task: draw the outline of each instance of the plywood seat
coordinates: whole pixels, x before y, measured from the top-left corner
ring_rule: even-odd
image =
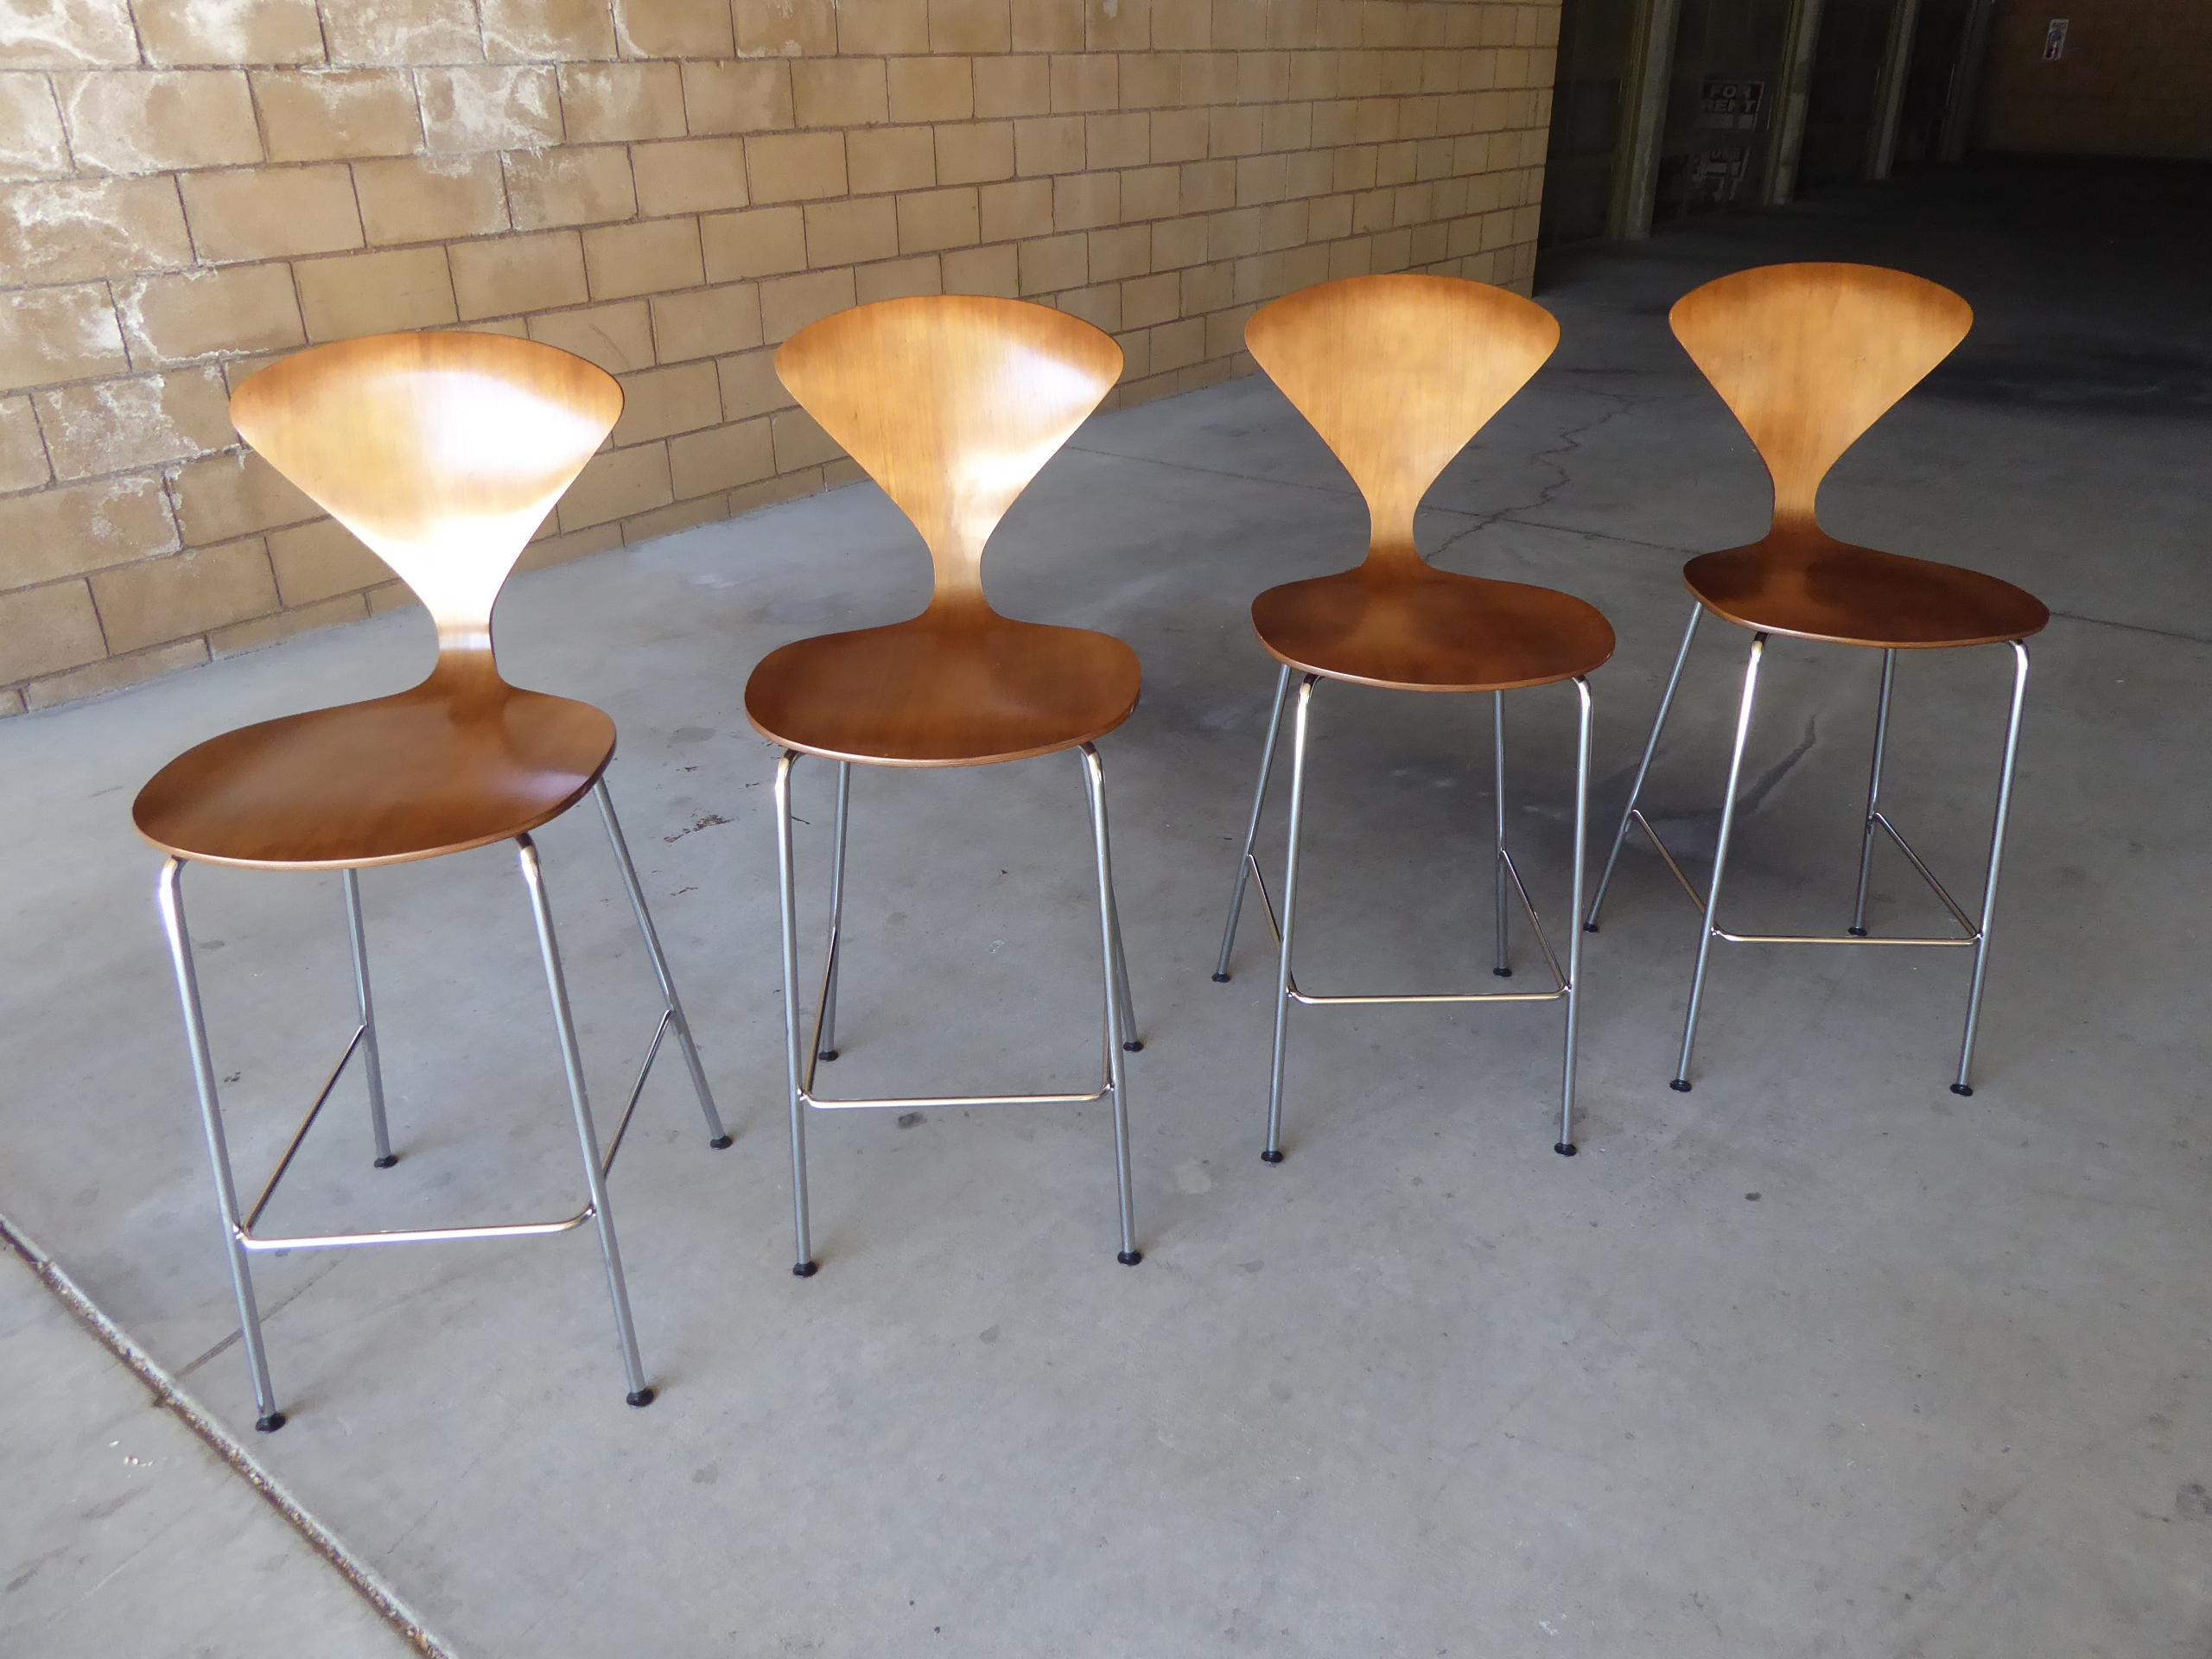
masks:
[[[1929,649],[1999,644],[2033,635],[2046,626],[2050,614],[2041,601],[2010,582],[1980,572],[1843,543],[1813,525],[1783,524],[1758,543],[1694,557],[1684,567],[1684,582],[1702,605],[1726,620],[1757,631],[1869,648]]]
[[[1135,651],[1116,639],[1093,632],[970,613],[952,618],[930,614],[894,625],[813,638],[782,646],[764,659],[747,684],[745,706],[753,723],[774,743],[804,753],[869,764],[913,766],[974,766],[1038,756],[1076,747],[1118,728],[1134,709],[1141,690],[1141,669]]]
[[[1262,645],[1277,660],[1297,671],[1389,689],[1441,692],[1480,692],[1539,686],[1590,673],[1610,659],[1615,643],[1614,632],[1600,611],[1572,595],[1531,585],[1472,577],[1427,566],[1381,568],[1370,564],[1346,572],[1281,586],[1260,594],[1252,606],[1253,622]]]
[[[393,696],[274,719],[225,734],[184,753],[150,779],[134,804],[134,821],[145,838],[181,859],[261,868],[362,868],[435,857],[514,838],[552,820],[588,794],[613,756],[616,734],[610,717],[587,703],[494,683],[454,693],[434,682]]]

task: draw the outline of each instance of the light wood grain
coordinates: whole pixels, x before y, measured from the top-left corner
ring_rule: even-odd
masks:
[[[375,337],[310,350],[253,376],[232,397],[233,423],[272,466],[370,546],[425,602],[437,631],[438,659],[424,683],[392,696],[280,718],[229,733],[187,752],[149,782],[133,808],[140,833],[181,858],[253,867],[356,868],[430,857],[507,839],[544,823],[583,797],[613,755],[613,723],[591,705],[511,686],[499,674],[493,645],[493,606],[524,544],[611,429],[623,399],[612,377],[565,352],[502,336],[444,333]]]
[[[1307,289],[1264,307],[1247,324],[1246,340],[1256,361],[1321,435],[1357,484],[1370,512],[1370,543],[1366,559],[1353,570],[1269,589],[1253,602],[1252,617],[1262,645],[1280,661],[1306,673],[1388,688],[1441,692],[1507,690],[1552,683],[1590,672],[1610,658],[1615,635],[1602,614],[1583,601],[1546,588],[1439,570],[1421,555],[1414,537],[1414,512],[1443,469],[1531,378],[1558,345],[1559,326],[1543,308],[1503,289],[1458,279],[1412,274],[1346,278]]]
[[[773,651],[753,672],[746,690],[747,714],[763,735],[785,747],[869,764],[912,766],[975,766],[1048,753],[1092,741],[1119,726],[1136,706],[1141,677],[1135,652],[1110,635],[1007,619],[988,603],[981,572],[985,545],[1009,506],[1115,385],[1122,354],[1109,336],[1075,318],[1032,303],[972,296],[930,296],[875,302],[819,321],[787,340],[777,353],[778,373],[800,404],[880,486],[920,532],[935,570],[932,598],[921,615],[897,623],[802,640]]]
[[[1840,644],[1896,649],[1969,646],[2027,638],[2048,625],[2049,610],[2020,588],[1980,572],[1843,543],[1821,528],[1815,506],[1821,482],[1848,448],[1958,346],[1972,327],[1971,308],[1951,290],[1902,271],[1847,264],[1793,264],[1749,270],[1707,283],[1678,301],[1669,317],[1676,337],[1751,437],[1774,483],[1774,525],[1759,542],[1692,559],[1684,580],[1706,608],[1746,628]]]

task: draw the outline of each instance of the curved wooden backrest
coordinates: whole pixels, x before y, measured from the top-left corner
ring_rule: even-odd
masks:
[[[1957,346],[1972,327],[1973,310],[1962,298],[1942,286],[1904,272],[1850,264],[1803,263],[1755,268],[1710,282],[1677,301],[1669,315],[1675,336],[1751,438],[1773,480],[1777,524],[1815,524],[1815,499],[1825,474],[1854,442]]]
[[[1446,466],[1532,377],[1558,346],[1560,326],[1543,308],[1505,289],[1471,281],[1425,275],[1395,274],[1349,277],[1310,287],[1270,303],[1249,320],[1244,337],[1254,357],[1345,466],[1368,504],[1371,522],[1370,562],[1418,558],[1413,535],[1414,512]]]
[[[787,340],[776,353],[777,373],[797,400],[880,486],[921,533],[931,551],[936,578],[932,610],[986,606],[979,569],[986,541],[1016,498],[1109,391],[1122,372],[1124,354],[1109,337],[1088,323],[1038,304],[998,298],[948,296],[909,297],[870,303],[819,320]]]
[[[251,376],[231,398],[235,428],[272,466],[375,551],[427,606],[438,629],[441,676],[493,671],[491,617],[493,602],[526,543],[613,428],[624,395],[612,377],[582,359],[550,346],[504,336],[457,332],[382,335],[315,347]]]

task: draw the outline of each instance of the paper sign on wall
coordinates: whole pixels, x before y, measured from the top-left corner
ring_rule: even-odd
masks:
[[[2043,57],[2045,61],[2058,61],[2063,56],[2068,34],[2069,19],[2063,18],[2052,18],[2048,24]]]

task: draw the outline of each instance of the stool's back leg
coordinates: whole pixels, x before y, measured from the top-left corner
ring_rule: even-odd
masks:
[[[1230,977],[1229,964],[1250,869],[1250,863],[1278,741],[1283,709],[1291,682],[1292,670],[1285,664],[1280,671],[1246,835],[1237,864],[1220,954],[1213,977],[1216,982],[1225,982]]]
[[[1688,623],[1659,706],[1595,894],[1582,925],[1586,931],[1598,931],[1599,914],[1667,720],[1703,612],[1703,607],[1694,602]]]
[[[847,850],[851,764],[842,760],[838,766],[835,810],[834,839],[825,982],[817,1054],[819,1059],[835,1061],[838,1052],[835,1036],[839,970],[841,963],[842,901]]]
[[[374,1166],[390,1168],[397,1161],[391,1147],[388,1127],[359,893],[358,871],[349,868],[341,873],[355,980],[362,1052],[375,1150]]]
[[[1847,931],[1856,937],[1866,936],[1866,916],[1871,868],[1871,858],[1876,827],[1886,740],[1886,729],[1891,709],[1896,658],[1895,649],[1884,650],[1867,800],[1862,830],[1862,842],[1853,922]]]
[[[1504,712],[1503,691],[1494,692],[1494,791],[1496,800],[1496,826],[1494,859],[1495,895],[1495,975],[1503,978],[1511,975],[1508,944],[1507,814],[1505,791]],[[1579,901],[1573,914],[1580,916]]]

